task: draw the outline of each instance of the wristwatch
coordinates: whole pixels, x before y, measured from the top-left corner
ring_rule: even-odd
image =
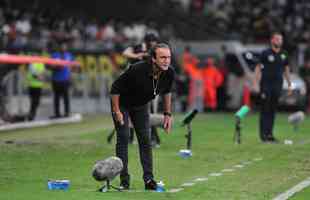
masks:
[[[116,115],[117,113],[121,113],[121,111],[118,111],[114,112],[113,110],[112,114]]]

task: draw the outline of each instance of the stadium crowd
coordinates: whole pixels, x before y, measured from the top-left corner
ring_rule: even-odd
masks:
[[[60,12],[66,5],[57,0],[51,9],[44,8],[38,1],[34,1],[26,6],[21,3],[11,3],[11,1],[2,1],[0,9],[1,41],[1,47],[20,48],[30,47],[35,48],[46,48],[55,41],[64,40],[70,40],[72,48],[84,48],[88,49],[101,48],[111,49],[117,44],[123,44],[129,41],[141,41],[146,32],[156,32],[166,39],[178,38],[191,39],[237,39],[246,42],[267,42],[270,31],[279,30],[283,31],[287,39],[287,44],[293,47],[300,42],[310,42],[310,29],[309,25],[310,15],[307,11],[310,7],[310,2],[305,0],[270,0],[266,1],[226,0],[180,0],[158,1],[145,1],[141,14],[146,18],[131,17],[130,12],[123,12],[122,8],[115,7],[125,14],[121,17],[105,16],[104,11],[109,8],[103,9],[102,17],[87,15],[76,10],[65,13]],[[138,0],[133,3],[140,4]]]

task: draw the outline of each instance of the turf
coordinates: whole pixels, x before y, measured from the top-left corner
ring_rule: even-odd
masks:
[[[178,151],[185,148],[186,143],[185,138],[186,131],[184,127],[175,126],[171,134],[160,133],[162,143],[160,148],[154,149],[154,172],[157,180],[164,181],[166,189],[179,188],[183,183],[192,181],[200,177],[208,177],[207,182],[200,182],[192,187],[186,187],[183,191],[176,193],[166,193],[144,192],[137,145],[129,145],[129,168],[132,179],[131,184],[132,190],[141,192],[118,192],[100,193],[95,191],[101,186],[90,176],[92,167],[96,160],[102,159],[114,154],[114,139],[112,144],[107,144],[106,137],[113,126],[109,115],[88,116],[81,124],[60,125],[41,128],[4,132],[0,132],[0,200],[19,200],[30,199],[34,200],[51,199],[65,200],[108,199],[114,200],[119,199],[157,199],[181,199],[248,200],[254,199],[261,200],[270,199],[287,190],[310,176],[310,120],[306,119],[301,125],[298,132],[294,132],[293,128],[287,123],[287,114],[279,114],[275,126],[275,136],[280,139],[280,144],[263,144],[258,140],[257,127],[258,114],[251,114],[242,121],[242,144],[238,145],[233,142],[234,124],[233,114],[215,113],[199,114],[192,124],[193,134],[193,156],[187,160],[178,156]],[[66,191],[47,191],[47,179],[69,179],[71,183],[70,189]],[[236,171],[223,173],[223,176],[211,177],[210,173],[220,172],[228,168],[235,168]],[[308,193],[306,189],[304,196],[302,192],[294,196],[294,200],[304,199]],[[236,169],[235,165],[243,163],[250,160],[252,162],[243,168]],[[292,145],[283,144],[284,139],[289,139],[293,141]],[[120,180],[116,179],[112,183],[117,186]],[[182,117],[178,115],[174,121],[179,121]],[[253,161],[260,157],[261,161]]]
[[[310,189],[309,187],[300,192],[296,194],[292,197],[291,198],[290,200],[308,200],[310,196]]]

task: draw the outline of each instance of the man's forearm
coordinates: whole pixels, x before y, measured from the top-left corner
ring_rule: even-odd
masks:
[[[113,112],[115,113],[120,112],[119,101],[119,97],[121,96],[114,94],[112,96],[111,94],[112,108],[112,112]]]
[[[260,80],[261,66],[260,64],[257,64],[255,68],[255,72],[254,83],[256,86]]]
[[[289,87],[291,87],[290,72],[289,66],[286,66],[285,69],[284,76],[287,82]]]
[[[171,113],[171,93],[167,93],[169,94],[165,94],[164,97],[164,112]]]
[[[123,51],[123,56],[127,57],[125,58],[134,59],[139,59],[139,54],[135,53],[132,47],[129,47]]]

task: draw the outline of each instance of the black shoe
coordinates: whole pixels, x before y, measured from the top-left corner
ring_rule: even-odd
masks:
[[[262,137],[264,138],[261,138],[261,141],[264,143],[268,143],[269,141],[266,137]]]
[[[272,136],[268,139],[268,140],[273,143],[279,143],[279,140],[277,139]]]
[[[130,189],[130,185],[128,181],[121,181],[119,189],[122,190],[129,190]]]
[[[151,141],[151,147],[154,148],[159,148],[160,147],[160,143],[158,143],[155,141]]]
[[[155,180],[151,179],[149,179],[149,180],[145,182],[145,190],[156,190],[157,188],[157,182]]]
[[[279,143],[279,140],[274,137],[275,136],[270,135],[268,137],[267,135],[266,142],[269,143],[273,143],[276,144],[274,143]]]
[[[34,121],[34,117],[30,116],[27,118],[27,121]]]
[[[269,142],[268,141],[268,135],[263,133],[260,133],[260,138],[263,143]]]

